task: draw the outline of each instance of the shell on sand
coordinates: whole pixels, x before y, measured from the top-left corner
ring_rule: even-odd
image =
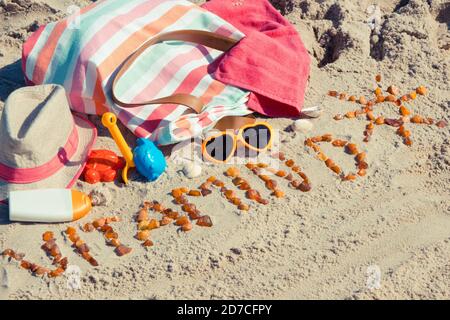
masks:
[[[314,107],[304,108],[302,111],[303,114],[311,118],[316,118],[320,117],[323,113],[323,108],[319,106],[312,106]]]
[[[195,163],[191,162],[188,162],[184,164],[183,171],[184,175],[188,178],[192,179],[197,177],[201,175],[202,171],[202,167],[199,165]]]

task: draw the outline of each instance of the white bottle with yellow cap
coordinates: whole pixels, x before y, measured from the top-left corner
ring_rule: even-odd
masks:
[[[40,222],[49,223],[68,222],[77,220],[88,214],[92,208],[92,203],[89,196],[79,191],[67,189],[43,189],[39,190],[13,191],[9,193],[9,216],[11,221],[24,222]]]

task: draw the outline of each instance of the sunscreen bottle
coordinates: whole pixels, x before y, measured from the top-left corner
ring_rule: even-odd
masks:
[[[79,191],[67,189],[42,189],[40,190],[12,191],[9,195],[9,217],[11,221],[26,222],[33,222],[54,223],[75,221],[87,215],[92,210],[92,204],[89,196]]]

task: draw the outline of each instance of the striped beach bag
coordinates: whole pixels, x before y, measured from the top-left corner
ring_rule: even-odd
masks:
[[[26,81],[30,84],[60,84],[66,89],[72,110],[80,113],[101,115],[109,111],[115,113],[120,121],[137,136],[151,139],[161,145],[168,145],[198,136],[215,126],[220,119],[230,116],[245,116],[251,113],[246,104],[250,92],[216,81],[212,76],[209,66],[244,37],[244,34],[219,17],[188,1],[180,0],[100,0],[61,21],[48,24],[37,30],[24,45],[22,62]]]

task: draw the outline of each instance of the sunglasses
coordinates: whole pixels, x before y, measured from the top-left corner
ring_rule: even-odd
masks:
[[[216,135],[211,136],[204,140],[202,144],[202,153],[205,159],[212,162],[220,163],[227,162],[235,153],[239,145],[244,146],[248,150],[256,152],[261,152],[270,148],[272,143],[273,135],[273,129],[267,122],[257,122],[243,126],[238,130],[237,134],[229,130],[221,132]]]

